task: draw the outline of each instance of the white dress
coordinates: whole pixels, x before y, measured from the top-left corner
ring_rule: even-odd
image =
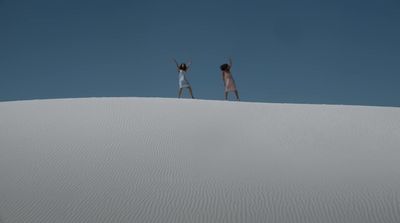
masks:
[[[179,88],[185,88],[190,87],[190,83],[188,81],[186,77],[186,72],[181,70],[179,70]]]

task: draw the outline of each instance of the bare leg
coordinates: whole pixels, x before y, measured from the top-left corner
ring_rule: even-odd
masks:
[[[238,92],[239,91],[235,90],[235,94],[238,101],[240,101]]]
[[[184,88],[181,88],[179,89],[178,98],[181,98],[182,97],[183,89]]]
[[[193,92],[192,93],[192,88],[190,87],[188,87],[190,95],[191,95],[192,99],[194,99]]]
[[[225,91],[225,100],[228,100],[228,93],[229,92]]]

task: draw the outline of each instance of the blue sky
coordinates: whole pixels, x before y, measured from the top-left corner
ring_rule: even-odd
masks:
[[[53,98],[88,97],[177,97],[177,73],[171,58],[175,57],[180,61],[192,59],[193,63],[188,75],[196,97],[206,99],[223,99],[223,87],[219,66],[232,56],[234,64],[232,69],[242,100],[266,102],[400,106],[400,1],[393,0],[303,1],[278,0],[274,1],[262,0],[258,1],[212,0],[193,1],[173,0],[136,0],[132,1],[112,0],[0,0],[0,101]]]

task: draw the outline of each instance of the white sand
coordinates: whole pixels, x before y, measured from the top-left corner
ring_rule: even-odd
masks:
[[[257,222],[308,223],[400,223],[400,109],[375,107],[275,104],[147,98],[109,98],[105,99],[79,99],[0,102],[0,223],[9,223],[117,222],[142,223],[250,223]]]

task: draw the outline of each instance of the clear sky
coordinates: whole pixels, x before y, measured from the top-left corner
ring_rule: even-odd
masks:
[[[197,98],[210,99],[223,99],[223,86],[219,66],[231,56],[234,62],[232,71],[243,101],[371,105],[400,106],[400,0],[334,0],[330,1],[270,0],[201,0],[195,1],[167,0],[0,0],[0,101],[49,98],[134,96],[145,97],[176,97],[178,89],[177,74],[171,57],[181,61],[192,59],[193,63],[188,77]]]

